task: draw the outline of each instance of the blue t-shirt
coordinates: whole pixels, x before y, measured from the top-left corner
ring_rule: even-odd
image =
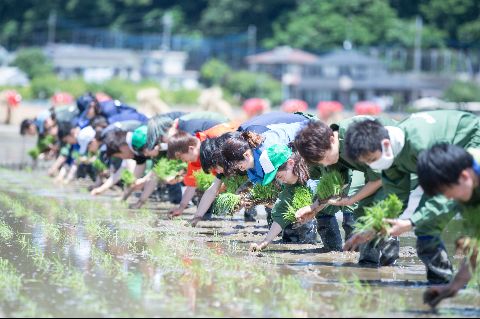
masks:
[[[247,174],[249,179],[252,183],[262,183],[264,176],[264,172],[259,160],[261,153],[267,148],[273,145],[280,144],[287,145],[294,140],[298,132],[304,127],[308,124],[309,120],[305,120],[305,121],[287,124],[275,124],[267,126],[270,130],[261,134],[264,138],[263,143],[258,147],[252,150],[254,161],[254,168],[247,170]]]

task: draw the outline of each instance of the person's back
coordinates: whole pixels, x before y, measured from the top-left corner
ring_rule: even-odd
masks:
[[[416,173],[416,161],[413,155],[417,154],[439,142],[445,142],[464,147],[474,146],[480,144],[480,130],[478,117],[473,114],[467,112],[448,110],[435,111],[415,113],[399,123],[398,127],[404,131],[405,137],[405,144],[401,152],[394,162],[398,169],[405,172]],[[404,160],[405,156],[412,160]]]
[[[306,116],[299,114],[295,114],[283,112],[270,112],[254,117],[243,123],[239,126],[238,131],[242,132],[245,131],[253,131],[257,133],[261,133],[265,132],[269,130],[269,126],[275,124],[288,124],[297,122],[301,122],[306,120]]]

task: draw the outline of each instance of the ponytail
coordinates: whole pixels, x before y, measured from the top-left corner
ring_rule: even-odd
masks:
[[[242,131],[241,137],[249,144],[250,148],[256,148],[260,146],[263,142],[264,141],[264,137],[256,133],[249,131],[244,131],[243,133]]]
[[[263,143],[264,137],[258,134],[251,132],[246,131],[239,134],[235,134],[229,138],[221,142],[219,146],[222,151],[223,163],[223,167],[225,171],[226,175],[233,175],[237,173],[235,168],[237,163],[244,160],[244,154],[249,150],[259,147]]]

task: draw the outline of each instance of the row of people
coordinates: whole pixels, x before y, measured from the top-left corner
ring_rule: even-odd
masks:
[[[134,109],[115,101],[99,103],[91,96],[78,98],[78,107],[69,120],[60,120],[53,114],[41,118],[42,124],[34,123],[38,134],[55,136],[64,145],[68,145],[68,153],[61,151],[50,172],[70,164],[69,181],[79,166],[97,159],[110,165],[110,175],[103,182],[99,175],[91,195],[99,195],[119,182],[123,171],[129,169],[134,172],[135,181],[125,189],[123,199],[127,199],[134,190],[142,190],[141,198],[131,207],[140,208],[155,190],[160,181],[153,171],[146,170],[146,163],[151,160],[154,164],[165,156],[188,164],[186,172],[162,181],[168,185],[170,200],[178,206],[170,211],[170,217],[181,216],[196,194],[197,186],[196,173],[200,171],[213,175],[211,184],[201,195],[191,225],[195,226],[212,212],[212,207],[227,180],[243,175],[250,183],[242,188],[275,183],[279,188],[278,199],[267,208],[270,229],[264,240],[251,246],[252,251],[264,249],[281,233],[285,241],[315,242],[318,233],[326,251],[360,250],[359,263],[378,266],[394,265],[399,256],[399,235],[413,230],[417,238],[417,254],[426,267],[428,283],[448,285],[427,292],[429,302],[434,305],[444,297],[453,295],[469,280],[474,262],[462,264],[460,271],[453,281],[453,268],[440,235],[450,220],[465,207],[457,202],[477,203],[471,197],[478,187],[478,164],[464,149],[478,147],[480,143],[479,119],[473,114],[457,111],[439,111],[416,113],[399,122],[386,117],[357,116],[328,125],[305,113],[272,112],[257,116],[243,123],[238,123],[211,112],[175,112],[158,115],[148,119]],[[380,236],[374,231],[354,232],[355,221],[365,214],[365,209],[392,194],[397,194],[406,208],[409,197],[419,183],[425,191],[411,218],[405,219],[391,219],[387,236]],[[297,187],[305,186],[313,190],[322,178],[332,171],[339,172],[345,184],[341,196],[324,201],[318,199],[296,211],[294,220],[287,218],[286,212],[291,206]],[[339,212],[343,214],[344,245],[335,214]],[[35,129],[24,124],[21,132],[35,133]],[[249,203],[243,203],[248,213],[255,208]],[[461,167],[451,173],[447,172],[449,167]],[[464,158],[465,166],[457,166],[461,163],[460,152]],[[456,188],[457,183],[464,187],[460,190]]]

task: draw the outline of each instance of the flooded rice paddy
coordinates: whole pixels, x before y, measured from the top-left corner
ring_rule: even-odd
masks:
[[[271,317],[291,316],[295,317],[354,316],[375,317],[480,316],[480,294],[478,288],[464,289],[456,298],[444,301],[435,313],[422,303],[422,295],[425,288],[425,270],[415,253],[415,240],[412,233],[401,238],[401,257],[396,266],[380,268],[361,268],[356,265],[358,253],[324,253],[321,245],[284,245],[278,241],[263,252],[254,254],[248,252],[249,243],[260,240],[268,230],[263,216],[256,222],[243,222],[243,215],[200,222],[197,229],[186,225],[195,210],[191,207],[182,219],[171,221],[166,219],[170,204],[153,200],[140,210],[128,210],[128,205],[117,200],[120,194],[118,189],[94,199],[86,191],[88,182],[80,180],[69,186],[54,185],[43,170],[19,170],[2,168],[0,175],[0,316],[57,317],[103,316],[108,317],[262,316]],[[453,252],[453,242],[458,234],[458,223],[453,222],[445,234],[449,252]],[[453,257],[456,265],[461,257]]]

